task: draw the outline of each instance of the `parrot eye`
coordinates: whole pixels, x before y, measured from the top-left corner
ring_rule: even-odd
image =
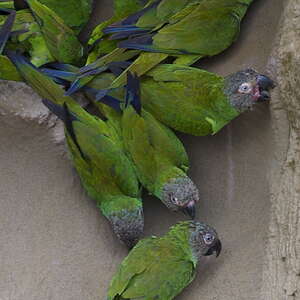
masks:
[[[178,204],[178,198],[173,196],[171,196],[171,201],[174,203]]]
[[[240,85],[238,92],[243,93],[249,93],[252,89],[252,88],[251,84],[247,83],[244,83]]]
[[[212,234],[208,233],[206,233],[203,238],[205,243],[206,244],[210,245],[214,240],[214,236]]]

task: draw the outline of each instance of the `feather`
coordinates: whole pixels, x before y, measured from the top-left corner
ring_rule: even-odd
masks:
[[[2,9],[2,11],[7,12],[5,13],[9,12],[9,14],[5,22],[1,28],[0,33],[0,53],[1,55],[5,47],[7,41],[11,33],[11,32],[14,22],[16,14],[16,12],[15,11],[7,10]]]
[[[140,84],[139,80],[137,76],[132,74],[133,73],[128,72],[127,75],[127,80],[126,95],[125,106],[132,105],[137,113],[140,115],[141,113],[142,105],[141,107],[140,92]]]

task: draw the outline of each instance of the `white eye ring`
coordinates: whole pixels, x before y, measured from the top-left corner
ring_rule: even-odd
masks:
[[[252,88],[251,84],[247,83],[242,83],[244,84],[241,84],[238,91],[241,93],[249,93],[252,89]]]
[[[206,233],[203,238],[205,243],[209,245],[210,243],[211,245],[214,240],[214,236],[212,234],[208,233]]]
[[[173,203],[174,202],[176,204],[178,204],[178,198],[177,197],[173,197],[172,195],[171,199]]]

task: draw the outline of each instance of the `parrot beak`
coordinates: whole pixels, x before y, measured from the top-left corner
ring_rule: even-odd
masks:
[[[207,252],[205,255],[205,256],[209,256],[213,254],[215,251],[216,255],[217,258],[220,254],[222,249],[222,245],[220,240],[218,239],[214,244]]]
[[[195,203],[196,202],[192,201],[185,207],[184,207],[181,209],[185,215],[187,215],[191,217],[191,219],[195,219],[196,213]]]
[[[275,88],[276,86],[276,85],[273,80],[272,80],[268,77],[264,75],[261,75],[257,76],[257,84],[259,89],[260,95],[258,99],[257,100],[258,102],[262,102],[270,100],[271,97],[270,96],[269,90]]]

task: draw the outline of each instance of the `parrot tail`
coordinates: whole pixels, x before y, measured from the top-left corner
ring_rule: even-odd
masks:
[[[56,82],[59,84],[66,85],[67,83],[76,79],[76,74],[66,71],[56,70],[48,68],[40,68],[40,71],[46,75],[50,77]]]
[[[73,124],[74,121],[78,121],[78,119],[75,115],[70,112],[66,103],[63,104],[63,106],[56,104],[52,102],[47,99],[43,99],[42,101],[45,106],[61,120],[64,122],[66,130],[70,136],[77,147],[83,159],[84,155],[79,145],[74,131]]]
[[[134,75],[130,72],[127,72],[127,86],[125,103],[125,107],[129,106],[127,105],[132,105],[136,112],[140,115],[141,113],[142,105],[141,107],[140,90],[140,82],[137,76],[138,75]]]
[[[105,34],[118,33],[111,36],[111,39],[115,39],[124,38],[129,36],[133,34],[138,34],[148,32],[152,29],[142,28],[135,26],[141,16],[142,16],[147,12],[152,9],[154,9],[158,6],[161,1],[162,0],[158,0],[156,1],[155,1],[150,5],[133,14],[126,18],[122,21],[111,25],[103,29],[103,33]]]
[[[17,13],[13,10],[11,10],[1,9],[1,12],[7,13],[9,14],[5,22],[2,26],[0,32],[0,53],[1,55],[3,51],[7,41],[11,33],[11,32],[14,22],[16,14]]]
[[[171,54],[175,55],[182,54],[196,54],[194,53],[190,53],[190,52],[178,49],[171,49],[158,48],[153,45],[153,37],[155,34],[155,32],[151,32],[151,33],[139,36],[135,36],[135,37],[124,40],[118,43],[118,47],[120,48],[131,49],[139,50],[149,52],[153,52]]]
[[[98,75],[106,71],[106,70],[110,70],[115,76],[119,76],[124,70],[130,66],[132,62],[122,61],[118,62],[112,62],[102,67],[92,69],[82,74],[76,74],[76,78],[75,79],[72,83],[70,87],[66,92],[65,95],[69,96],[74,93],[78,91],[82,88],[94,78],[94,76]]]
[[[111,91],[110,89],[102,90],[98,90],[93,88],[87,87],[85,87],[84,90],[90,97],[94,99],[95,102],[101,101],[103,103],[109,106],[115,110],[119,112],[122,112],[121,105],[121,101],[120,101],[116,98],[113,97],[107,94]]]

